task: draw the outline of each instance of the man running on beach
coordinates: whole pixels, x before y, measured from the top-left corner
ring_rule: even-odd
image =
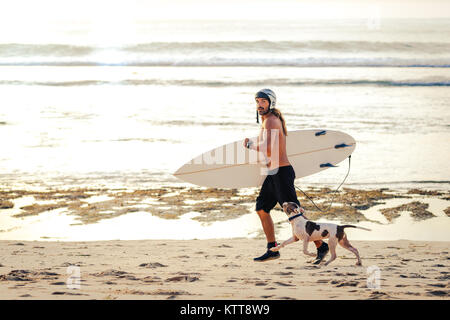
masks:
[[[284,118],[279,110],[275,108],[276,104],[276,95],[271,89],[262,89],[256,93],[255,97],[257,110],[257,121],[259,124],[259,114],[262,119],[262,127],[257,141],[252,141],[247,138],[244,141],[244,147],[261,152],[265,155],[268,161],[267,166],[269,171],[264,181],[259,194],[256,200],[256,211],[261,221],[262,225],[267,241],[267,252],[261,256],[253,259],[259,262],[272,260],[280,257],[279,252],[273,252],[269,249],[277,246],[275,238],[274,226],[273,221],[269,213],[276,205],[278,201],[281,207],[284,202],[294,202],[300,205],[294,186],[295,172],[288,159],[286,149],[286,140],[287,132]],[[329,251],[328,246],[325,242],[319,240],[314,242],[317,248],[317,256],[314,264],[319,264]]]

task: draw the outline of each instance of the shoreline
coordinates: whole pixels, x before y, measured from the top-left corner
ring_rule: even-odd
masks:
[[[103,240],[183,239],[238,238],[264,238],[259,221],[254,213],[254,203],[259,191],[258,188],[229,189],[165,187],[163,188],[135,190],[92,189],[60,189],[44,192],[18,190],[0,191],[0,240],[96,241]],[[372,233],[357,230],[350,232],[357,240],[395,240],[402,239],[432,241],[450,241],[446,227],[450,227],[450,191],[439,190],[411,189],[402,191],[385,188],[366,190],[343,188],[334,194],[334,190],[322,187],[310,187],[304,190],[321,209],[327,208],[333,198],[333,206],[325,213],[318,211],[310,201],[297,190],[298,197],[306,212],[307,218],[314,221],[338,223],[355,224],[373,229]],[[281,209],[278,204],[271,212],[278,237],[283,237],[290,233],[290,227]]]

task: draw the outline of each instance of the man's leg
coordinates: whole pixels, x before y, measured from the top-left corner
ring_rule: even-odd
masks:
[[[279,252],[273,252],[269,249],[276,246],[274,226],[273,221],[269,213],[263,210],[258,210],[257,213],[260,218],[262,224],[263,230],[266,236],[267,242],[267,252],[261,256],[253,259],[255,261],[260,262],[267,261],[280,258]]]
[[[273,221],[269,213],[268,213],[263,210],[258,210],[257,213],[261,221],[264,233],[265,233],[266,237],[268,243],[275,242],[275,238],[274,225]]]

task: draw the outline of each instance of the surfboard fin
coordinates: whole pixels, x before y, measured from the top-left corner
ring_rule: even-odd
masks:
[[[321,169],[322,168],[329,167],[338,167],[330,163],[326,163],[324,164],[320,164]]]
[[[348,147],[351,147],[351,145],[348,145],[344,143],[341,144],[337,145],[335,145],[335,147],[336,149]]]
[[[322,131],[317,132],[316,131],[315,136],[325,135],[326,134],[326,130],[324,130]]]

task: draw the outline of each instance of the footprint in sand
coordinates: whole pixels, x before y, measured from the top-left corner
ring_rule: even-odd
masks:
[[[280,286],[287,286],[285,287],[295,286],[295,285],[288,283],[278,282],[274,282],[274,284],[276,284]]]
[[[154,276],[148,276],[144,278],[143,277],[142,281],[145,282],[149,283],[160,282],[162,281],[160,277]]]
[[[257,281],[259,282],[255,282],[255,286],[266,286],[267,284],[268,283],[261,281]]]
[[[221,244],[223,245],[218,246],[218,248],[231,248],[233,247],[225,244]]]
[[[281,297],[278,299],[283,300],[297,300],[295,298],[289,297]]]
[[[153,262],[155,263],[150,262],[152,263],[143,263],[139,265],[139,267],[152,268],[167,267],[167,265],[162,264],[158,262]]]
[[[450,290],[432,290],[428,291],[427,295],[432,296],[442,297],[446,297],[450,296]]]
[[[60,267],[66,267],[73,266],[80,267],[85,265],[85,264],[81,262],[77,262],[73,263],[66,262],[62,264],[61,263]]]
[[[391,299],[391,297],[387,294],[383,292],[377,291],[373,291],[375,292],[372,292],[368,299],[370,300],[387,299]]]
[[[442,276],[437,277],[434,279],[439,280],[450,280],[450,274],[447,273],[449,272],[439,272],[444,275]]]
[[[315,282],[319,283],[327,283],[331,280],[329,279],[320,279]]]
[[[235,264],[231,262],[229,263],[225,263],[227,264],[222,265],[222,267],[227,268],[238,268],[241,266],[236,264]]]
[[[46,280],[52,280],[56,279],[60,275],[59,274],[51,272],[45,271],[35,272],[37,271],[23,270],[12,270],[12,271],[5,275],[0,275],[0,281],[32,281],[38,279],[38,278]]]
[[[164,281],[168,282],[193,282],[199,280],[199,278],[194,276],[186,275],[179,275],[181,276],[177,276],[169,278]]]
[[[44,280],[54,280],[58,279],[59,275],[58,273],[43,271],[42,272],[38,272],[37,275],[43,276],[45,276],[41,278]]]
[[[405,294],[409,295],[420,296],[421,294],[417,292],[411,292],[409,291],[405,293]]]
[[[432,265],[432,267],[440,267],[438,268],[447,267],[445,265],[439,264],[434,264],[436,265]]]
[[[314,266],[305,266],[300,268],[300,269],[311,270],[318,269],[321,267],[317,265],[312,265]],[[330,272],[332,271],[328,271],[326,272]]]
[[[147,293],[147,294],[154,295],[166,295],[170,297],[170,296],[187,295],[194,295],[186,291],[181,290],[179,291],[169,291],[161,289],[158,289],[158,290]]]
[[[329,283],[337,286],[334,287],[348,287],[346,286],[354,287],[359,286],[357,285],[361,282],[355,281],[337,280],[333,280]]]
[[[102,272],[91,274],[94,276],[113,276],[122,277],[129,273],[122,271],[111,269],[112,270],[107,270]]]
[[[272,274],[274,275],[278,275],[282,276],[293,275],[293,273],[291,272],[276,272]]]
[[[418,278],[427,279],[427,277],[421,275],[416,273],[411,273],[413,274],[407,275],[400,274],[400,277],[403,278]]]
[[[140,280],[133,275],[127,272],[118,270],[110,269],[112,270],[108,270],[98,273],[90,274],[97,277],[98,276],[114,276],[121,279],[132,280]]]
[[[393,267],[384,267],[383,270],[386,271],[394,271],[398,269],[394,267]]]
[[[441,288],[445,288],[448,286],[445,284],[428,284],[428,286],[436,287]]]
[[[4,275],[0,275],[0,281],[32,281],[32,280],[29,276],[30,271],[26,270],[14,270]]]
[[[87,296],[89,295],[85,294],[78,293],[66,292],[61,292],[55,291],[57,292],[53,292],[52,295],[75,295],[82,296],[80,295]]]

